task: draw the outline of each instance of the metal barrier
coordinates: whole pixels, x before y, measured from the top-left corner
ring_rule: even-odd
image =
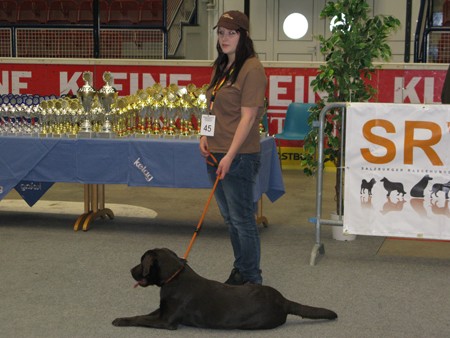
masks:
[[[12,40],[13,38],[11,29],[7,28],[0,28],[0,57],[12,57]]]
[[[320,113],[319,118],[318,145],[318,163],[317,170],[316,193],[316,212],[315,217],[310,218],[309,221],[315,224],[315,243],[311,253],[310,261],[310,265],[315,265],[319,254],[323,255],[325,253],[325,249],[324,245],[321,241],[321,225],[328,225],[343,226],[342,216],[343,212],[343,193],[344,183],[343,185],[344,161],[345,129],[346,105],[345,103],[334,103],[325,106]],[[322,198],[323,182],[324,160],[324,135],[325,117],[326,113],[333,109],[340,109],[342,116],[341,130],[340,159],[341,165],[336,169],[340,171],[340,181],[336,183],[340,185],[338,200],[338,212],[339,220],[323,219],[322,216]]]
[[[92,29],[88,28],[56,28],[50,27],[40,28],[22,27],[13,29],[4,29],[0,30],[1,37],[5,44],[0,44],[5,47],[4,51],[2,47],[0,56],[9,57],[14,55],[18,57],[69,58],[93,58],[94,43]],[[162,29],[100,29],[100,57],[114,59],[164,59],[166,35]],[[6,49],[14,45],[14,49],[11,52]],[[13,31],[12,37],[8,38],[8,33]],[[15,40],[14,44],[10,41]]]
[[[425,45],[424,49],[425,51],[422,57],[422,62],[433,63],[450,63],[450,27],[432,27],[427,29],[424,34],[423,42]]]
[[[182,39],[182,35],[183,25],[187,25],[191,20],[193,16],[196,12],[196,0],[185,0],[179,1],[173,0],[167,2],[167,56],[173,56],[176,54],[177,50],[181,43]]]
[[[55,58],[151,59],[165,59],[176,56],[177,50],[181,43],[183,26],[190,24],[194,17],[197,9],[195,0],[125,0],[122,4],[119,0],[111,2],[100,0],[78,2],[70,2],[77,8],[71,8],[64,12],[62,7],[55,2],[48,0],[42,0],[42,13],[38,10],[31,10],[21,2],[18,10],[23,16],[6,14],[5,5],[0,12],[4,14],[5,18],[0,18],[0,57]],[[25,12],[37,16],[33,18],[25,17]],[[99,18],[98,22],[94,18]]]

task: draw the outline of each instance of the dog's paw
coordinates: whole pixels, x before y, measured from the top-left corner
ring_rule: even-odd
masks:
[[[127,318],[117,318],[111,323],[115,326],[130,326],[130,320]]]

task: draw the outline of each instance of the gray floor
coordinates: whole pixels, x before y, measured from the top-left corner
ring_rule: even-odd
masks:
[[[326,253],[314,267],[309,265],[310,253],[314,243],[314,227],[306,221],[315,211],[315,181],[298,171],[283,171],[287,194],[273,204],[264,199],[264,214],[269,220],[269,228],[261,227],[263,283],[276,288],[289,298],[305,304],[330,308],[338,313],[339,319],[333,322],[313,321],[290,316],[284,326],[268,331],[220,331],[183,327],[175,331],[164,331],[145,328],[116,328],[110,322],[117,317],[148,313],[158,306],[159,295],[156,287],[134,289],[129,269],[136,264],[144,251],[157,247],[168,247],[183,256],[210,191],[181,189],[133,188],[122,186],[107,186],[107,201],[151,208],[158,214],[155,218],[130,218],[117,214],[114,220],[97,220],[87,232],[74,232],[72,228],[76,216],[69,212],[55,215],[36,208],[36,212],[27,213],[10,210],[0,211],[0,300],[0,337],[148,337],[157,335],[161,337],[299,337],[450,337],[450,263],[448,259],[378,254],[385,238],[358,236],[354,242],[333,241],[329,227],[322,230]],[[225,280],[231,268],[232,256],[227,233],[213,202],[202,230],[189,256],[189,265],[200,274],[210,279]],[[82,201],[82,185],[56,184],[42,199],[52,201]],[[325,213],[333,208],[332,193],[326,195]],[[331,192],[331,174],[325,174],[325,191]],[[6,199],[20,199],[13,191]]]

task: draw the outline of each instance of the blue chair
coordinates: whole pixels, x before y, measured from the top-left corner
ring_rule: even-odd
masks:
[[[311,128],[308,124],[308,119],[310,114],[309,109],[317,105],[313,103],[304,103],[294,102],[289,105],[286,114],[284,126],[282,132],[274,135],[278,148],[278,152],[280,155],[280,149],[279,140],[291,140],[302,141],[305,139]],[[280,159],[280,165],[281,163],[281,157]]]

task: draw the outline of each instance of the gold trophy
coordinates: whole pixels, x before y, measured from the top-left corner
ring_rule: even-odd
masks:
[[[180,128],[179,137],[182,138],[187,139],[191,137],[192,125],[191,121],[192,109],[192,97],[186,88],[182,88],[178,91],[179,99],[179,108],[181,113],[180,122]]]
[[[159,83],[155,83],[152,87],[147,89],[149,93],[150,97],[149,103],[150,103],[151,127],[151,133],[148,137],[156,138],[160,138],[163,134],[162,135],[161,125],[163,121],[164,117],[163,118],[164,112],[164,100],[163,89]]]
[[[196,131],[196,137],[199,138],[202,136],[200,135],[201,129],[201,117],[202,115],[207,113],[207,103],[206,92],[208,85],[206,85],[208,84],[204,85],[200,88],[196,90],[196,95],[197,99],[195,100],[195,104],[194,117],[196,121],[197,126]]]
[[[77,113],[80,108],[80,102],[76,99],[70,99],[69,102],[69,106],[68,117],[69,117],[68,121],[69,125],[68,132],[68,137],[71,138],[75,138],[78,132],[79,127],[77,121],[78,123],[78,117]]]
[[[105,84],[97,93],[100,103],[104,110],[104,114],[105,118],[101,131],[97,133],[98,136],[104,138],[112,138],[116,136],[112,129],[112,124],[110,120],[111,112],[111,107],[117,98],[117,93],[116,89],[112,86],[112,82],[113,78],[110,72],[104,72],[103,77]]]
[[[47,105],[48,109],[47,110],[47,126],[48,130],[47,135],[48,137],[52,137],[55,136],[55,100],[53,99],[47,101]]]
[[[117,114],[117,121],[115,125],[114,126],[114,130],[116,134],[120,137],[122,137],[126,136],[126,127],[127,115],[128,113],[126,109],[127,105],[127,97],[120,97],[122,98],[118,98],[114,104],[114,109],[116,110]]]
[[[91,110],[94,100],[96,93],[95,89],[91,86],[92,80],[92,73],[87,71],[83,73],[82,77],[85,83],[83,86],[78,89],[77,93],[78,99],[79,99],[84,110],[84,120],[81,124],[80,128],[81,128],[80,132],[78,133],[78,137],[91,138],[95,135],[92,131],[92,126],[90,118],[91,118]]]
[[[55,121],[54,128],[54,137],[61,137],[65,136],[64,129],[64,123],[65,115],[67,107],[67,102],[62,99],[56,99],[54,103],[54,117]]]
[[[140,138],[146,137],[149,130],[148,125],[150,121],[149,110],[148,103],[149,95],[146,91],[142,90],[138,90],[136,97],[136,105],[138,108],[138,120],[139,118],[137,129],[135,132],[135,137]]]
[[[165,96],[164,100],[165,106],[165,110],[163,128],[163,138],[173,138],[177,137],[177,129],[176,125],[178,105],[178,94],[177,96],[178,87],[174,84],[170,84],[165,90]]]
[[[48,137],[50,133],[49,121],[48,112],[49,108],[48,105],[48,101],[42,101],[39,106],[38,113],[40,126],[41,126],[39,134],[40,137]]]

